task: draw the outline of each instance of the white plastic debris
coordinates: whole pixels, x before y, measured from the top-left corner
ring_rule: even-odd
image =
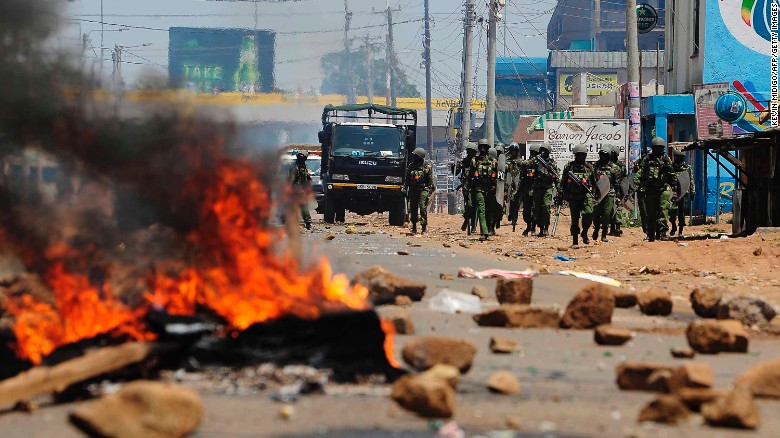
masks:
[[[479,297],[468,294],[447,289],[442,289],[437,295],[430,299],[429,306],[431,310],[454,314],[459,312],[470,313],[479,313],[482,311]]]

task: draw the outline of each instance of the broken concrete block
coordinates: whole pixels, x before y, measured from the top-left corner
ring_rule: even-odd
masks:
[[[696,388],[710,388],[714,382],[714,374],[709,364],[701,362],[688,362],[674,370],[669,381],[670,392],[676,392],[685,387]]]
[[[712,402],[701,405],[701,412],[708,424],[713,426],[750,429],[757,429],[760,424],[760,414],[756,403],[750,390],[747,386],[737,386],[725,397],[719,398]]]
[[[597,344],[602,345],[608,345],[617,346],[622,345],[629,341],[633,337],[631,331],[625,328],[617,327],[606,324],[597,327],[594,332],[594,339]]]
[[[415,327],[413,322],[410,316],[406,311],[400,311],[390,316],[390,319],[394,326],[397,334],[406,335],[410,335],[415,334]]]
[[[403,408],[426,418],[449,418],[453,416],[455,408],[455,391],[446,380],[422,374],[415,376],[404,376],[397,380],[392,386],[391,398]]]
[[[529,278],[517,279],[507,279],[499,278],[496,283],[495,293],[498,301],[501,304],[531,304],[533,287],[533,280]]]
[[[476,353],[476,346],[470,341],[439,336],[425,336],[410,340],[405,344],[402,353],[402,357],[407,364],[419,371],[424,371],[431,368],[437,364],[441,364],[454,366],[462,373],[466,373],[471,367],[474,356]]]
[[[767,326],[778,313],[778,309],[771,303],[761,297],[755,296],[734,296],[721,298],[717,311],[717,319],[735,319],[741,321],[746,327],[754,326],[763,327]]]
[[[723,290],[706,287],[702,287],[692,291],[690,295],[690,302],[695,313],[699,316],[705,318],[714,318],[717,316],[718,306],[723,295]]]
[[[689,359],[694,357],[695,356],[695,352],[693,349],[689,348],[674,348],[670,350],[672,357],[677,358],[687,358]]]
[[[744,385],[748,386],[755,397],[763,397],[780,399],[780,359],[774,359],[757,364],[738,376],[734,385]]]
[[[70,421],[80,429],[90,435],[117,438],[167,438],[188,436],[198,428],[203,418],[204,410],[200,397],[192,390],[150,381],[134,381],[124,385],[117,393],[103,397],[79,407],[70,415]]]
[[[475,285],[471,290],[471,294],[480,298],[480,300],[484,300],[487,299],[487,289],[484,287],[479,285]]]
[[[561,328],[587,329],[595,327],[599,325],[610,323],[615,306],[615,301],[613,293],[611,289],[604,285],[597,283],[586,287],[579,291],[572,299],[569,303],[560,322]]]
[[[676,424],[687,418],[691,414],[687,407],[678,397],[669,395],[661,395],[652,401],[641,410],[638,417],[638,422],[644,422],[649,421],[668,424]]]
[[[457,390],[460,381],[461,373],[457,368],[449,365],[438,364],[420,374],[427,376],[437,378],[445,381],[455,390]]]
[[[629,308],[633,307],[637,305],[637,295],[633,292],[627,291],[623,289],[618,288],[614,288],[613,293],[615,297],[615,307],[620,308]]]
[[[490,391],[507,395],[514,395],[520,393],[520,384],[515,375],[507,371],[499,371],[492,374],[487,381],[486,384]]]
[[[490,340],[489,349],[494,353],[499,353],[508,354],[517,351],[518,347],[517,343],[514,340],[502,337],[492,336]]]
[[[699,412],[702,404],[709,403],[724,397],[728,394],[728,391],[709,388],[680,388],[676,394],[691,411]]]
[[[667,291],[663,289],[653,287],[637,296],[638,304],[642,313],[646,315],[651,315],[668,316],[672,311],[672,301],[671,294]]]
[[[474,316],[474,320],[481,326],[500,327],[544,328],[558,328],[560,317],[559,309],[522,305],[503,305]]]
[[[745,353],[748,349],[748,336],[741,322],[734,320],[698,320],[690,323],[686,331],[686,335],[689,345],[696,351],[700,353],[711,354],[716,354],[722,352],[738,352]]]
[[[674,371],[673,367],[652,363],[630,362],[624,362],[616,368],[617,379],[616,381],[619,388],[623,390],[633,390],[663,392],[669,392],[669,381]]]
[[[427,287],[425,283],[392,274],[388,270],[381,266],[375,266],[356,275],[351,282],[353,284],[360,284],[366,287],[369,292],[369,297],[373,303],[378,305],[383,304],[392,303],[400,296],[405,296],[409,298],[413,301],[420,301],[424,295]]]

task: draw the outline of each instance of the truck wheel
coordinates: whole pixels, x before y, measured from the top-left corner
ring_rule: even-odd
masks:
[[[324,210],[323,214],[325,223],[333,224],[335,221],[335,212],[334,203],[332,199],[328,199],[326,198],[323,202],[323,210]]]
[[[335,221],[339,223],[341,223],[345,222],[345,209],[340,202],[336,204],[335,205]]]
[[[389,211],[389,224],[392,226],[404,226],[405,222],[406,210],[406,206],[405,202],[401,201],[396,201]]]

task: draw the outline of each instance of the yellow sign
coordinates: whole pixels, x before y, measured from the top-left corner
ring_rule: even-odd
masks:
[[[612,90],[618,88],[618,81],[617,74],[605,74],[593,75],[589,74],[587,78],[587,96],[597,96],[606,94]],[[575,74],[561,74],[559,78],[559,95],[564,96],[571,96],[573,92]]]

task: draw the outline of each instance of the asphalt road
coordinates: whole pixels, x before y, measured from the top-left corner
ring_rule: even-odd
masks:
[[[452,315],[430,310],[428,300],[443,288],[466,292],[479,283],[488,289],[491,298],[482,303],[484,309],[497,305],[492,296],[495,280],[439,280],[440,272],[456,275],[458,267],[521,269],[528,267],[523,261],[486,256],[469,249],[422,242],[399,232],[359,234],[378,230],[357,225],[357,234],[345,234],[343,225],[325,229],[321,223],[313,233],[304,234],[306,245],[315,254],[328,254],[336,271],[352,275],[378,263],[396,273],[428,283],[426,298],[408,308],[419,335],[436,334],[469,339],[479,347],[471,371],[463,377],[457,397],[456,423],[469,435],[499,438],[529,436],[658,437],[690,437],[777,436],[780,429],[780,401],[759,401],[763,424],[757,432],[709,428],[697,414],[679,427],[636,423],[639,410],[655,396],[651,393],[619,391],[615,383],[615,367],[626,359],[671,364],[683,363],[669,355],[670,348],[687,346],[682,330],[693,317],[687,303],[675,302],[675,313],[667,318],[645,317],[636,309],[617,309],[612,322],[638,330],[633,341],[622,347],[597,347],[591,331],[480,328],[467,313]],[[399,409],[388,397],[388,387],[375,386],[329,395],[306,396],[295,403],[292,418],[286,421],[278,416],[281,405],[265,395],[247,396],[203,395],[207,416],[196,437],[433,437],[432,423]],[[32,414],[6,413],[0,416],[0,429],[3,437],[81,436],[65,421],[73,405],[46,407]],[[715,388],[727,388],[737,375],[753,364],[780,356],[780,347],[776,339],[752,339],[749,354],[698,355],[695,360],[709,363],[715,373]],[[533,304],[565,306],[572,295],[588,282],[579,279],[556,276],[540,276],[534,280]],[[520,396],[503,396],[489,393],[484,384],[490,373],[500,370],[512,371],[520,380],[522,389]],[[492,334],[515,339],[523,350],[513,355],[494,355],[487,348]],[[522,422],[521,432],[501,432],[510,416]],[[396,342],[397,357],[409,336],[398,336]],[[397,306],[381,306],[378,311],[385,315],[400,310]],[[329,242],[323,238],[330,232],[337,236]],[[410,255],[397,255],[398,251],[408,251]]]

